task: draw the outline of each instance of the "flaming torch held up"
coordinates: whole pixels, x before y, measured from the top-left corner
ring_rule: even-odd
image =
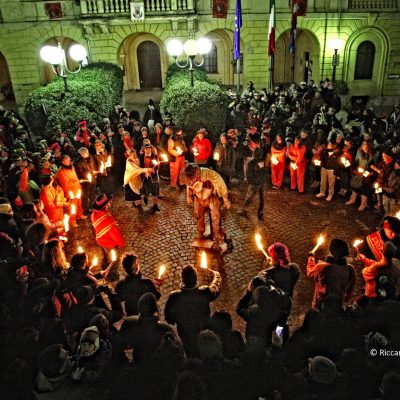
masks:
[[[71,191],[69,191],[69,196],[71,200],[75,199],[74,193]]]
[[[168,156],[164,153],[160,155],[161,158],[163,162],[168,162]]]
[[[76,208],[75,204],[72,204],[71,207],[71,213],[70,211],[71,215],[75,215],[76,213]]]
[[[89,174],[88,172],[87,177],[88,182],[90,182],[91,184],[92,180],[92,176],[90,172]]]
[[[357,239],[353,242],[353,247],[357,249],[359,245],[363,242],[363,240]]]
[[[320,235],[317,241],[317,243],[311,251],[311,253],[313,253],[314,254],[323,243],[324,243],[325,239],[322,235]]]
[[[64,226],[64,231],[67,232],[69,231],[69,216],[68,214],[64,214],[64,220],[63,218]]]
[[[98,264],[98,258],[95,256],[93,259],[92,263],[92,267],[96,267]]]
[[[115,250],[113,248],[111,251],[111,259],[112,261],[116,261],[117,259],[117,255]]]
[[[256,233],[255,236],[255,240],[258,248],[264,255],[269,262],[271,259],[271,258],[264,249],[263,244],[261,242],[261,235],[258,233]]]
[[[82,195],[81,189],[78,189],[76,197],[78,199],[82,198],[81,197],[81,193]]]
[[[200,264],[201,268],[206,269],[208,268],[207,263],[207,256],[205,251],[202,251],[201,254],[201,260]]]
[[[159,269],[158,278],[159,279],[161,279],[163,274],[165,273],[166,269],[164,265],[161,265]]]
[[[77,250],[79,254],[80,253],[83,253],[84,251],[83,247],[82,246],[78,246]]]
[[[106,161],[105,167],[107,168],[112,167],[111,156],[108,156],[107,163]]]

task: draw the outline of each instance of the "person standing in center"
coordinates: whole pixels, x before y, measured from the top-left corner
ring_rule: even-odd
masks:
[[[212,152],[212,145],[210,141],[206,136],[209,133],[202,127],[197,133],[195,137],[192,142],[192,149],[194,156],[195,164],[201,166],[207,166],[209,162],[209,158]]]
[[[276,140],[272,143],[271,150],[271,181],[273,189],[280,189],[282,185],[283,181],[284,174],[286,162],[286,149],[287,151],[286,143],[282,134],[278,134],[275,139]]]
[[[184,167],[185,155],[187,151],[187,147],[184,140],[183,135],[182,129],[177,127],[174,132],[168,140],[168,152],[170,155],[170,172],[171,180],[170,184],[172,188],[178,188],[178,181],[180,173]]]

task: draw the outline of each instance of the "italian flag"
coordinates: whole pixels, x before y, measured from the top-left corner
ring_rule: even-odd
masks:
[[[270,13],[269,26],[268,37],[269,43],[268,52],[269,56],[270,56],[274,55],[275,51],[275,0],[271,0],[271,6]]]

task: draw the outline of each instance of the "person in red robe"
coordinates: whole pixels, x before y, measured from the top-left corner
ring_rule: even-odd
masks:
[[[39,195],[39,199],[43,202],[44,210],[45,213],[48,217],[51,224],[56,224],[63,221],[64,215],[64,209],[68,204],[68,202],[61,187],[55,182],[53,177],[50,175],[43,178],[42,183],[42,187]]]
[[[111,249],[120,249],[125,245],[125,241],[115,219],[112,215],[110,209],[111,203],[114,197],[106,194],[102,194],[97,196],[92,205],[93,211],[90,218],[95,232],[97,244],[102,247],[106,259],[110,262],[111,260]]]
[[[170,184],[172,188],[177,188],[180,172],[184,169],[185,153],[187,152],[187,148],[185,142],[183,138],[183,132],[181,128],[175,128],[174,132],[168,140],[168,152],[170,156],[170,175],[171,177]]]
[[[279,189],[282,185],[284,175],[286,159],[286,152],[287,148],[282,134],[278,134],[275,140],[272,144],[271,149],[271,181],[273,189]]]
[[[305,174],[307,165],[307,161],[305,157],[306,152],[306,148],[305,144],[301,142],[300,136],[296,136],[294,144],[289,146],[289,151],[288,156],[291,162],[290,165],[291,187],[292,190],[296,190],[296,187],[299,193],[304,193],[304,186]]]
[[[62,159],[61,165],[56,175],[57,181],[63,190],[66,198],[70,200],[70,211],[69,209],[71,227],[77,227],[77,220],[83,220],[87,218],[83,213],[82,202],[82,189],[80,181],[75,171],[74,167],[70,158],[68,155],[64,155]],[[75,214],[72,213],[74,207]]]

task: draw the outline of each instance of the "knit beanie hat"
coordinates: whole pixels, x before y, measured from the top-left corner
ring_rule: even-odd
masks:
[[[157,301],[155,296],[152,293],[148,292],[141,296],[139,300],[138,305],[139,314],[144,317],[149,317],[153,315],[154,313],[158,311]]]
[[[196,287],[197,285],[197,273],[194,267],[190,265],[188,265],[183,268],[181,276],[181,281],[180,287],[186,289],[191,289]]]
[[[320,356],[317,356],[309,360],[309,368],[308,370],[312,378],[315,382],[324,384],[328,384],[332,383],[335,379],[337,375],[336,365],[328,358]]]
[[[347,243],[340,239],[336,238],[332,240],[331,241],[329,247],[329,251],[335,259],[340,259],[345,257],[349,255],[349,251],[348,248]]]

